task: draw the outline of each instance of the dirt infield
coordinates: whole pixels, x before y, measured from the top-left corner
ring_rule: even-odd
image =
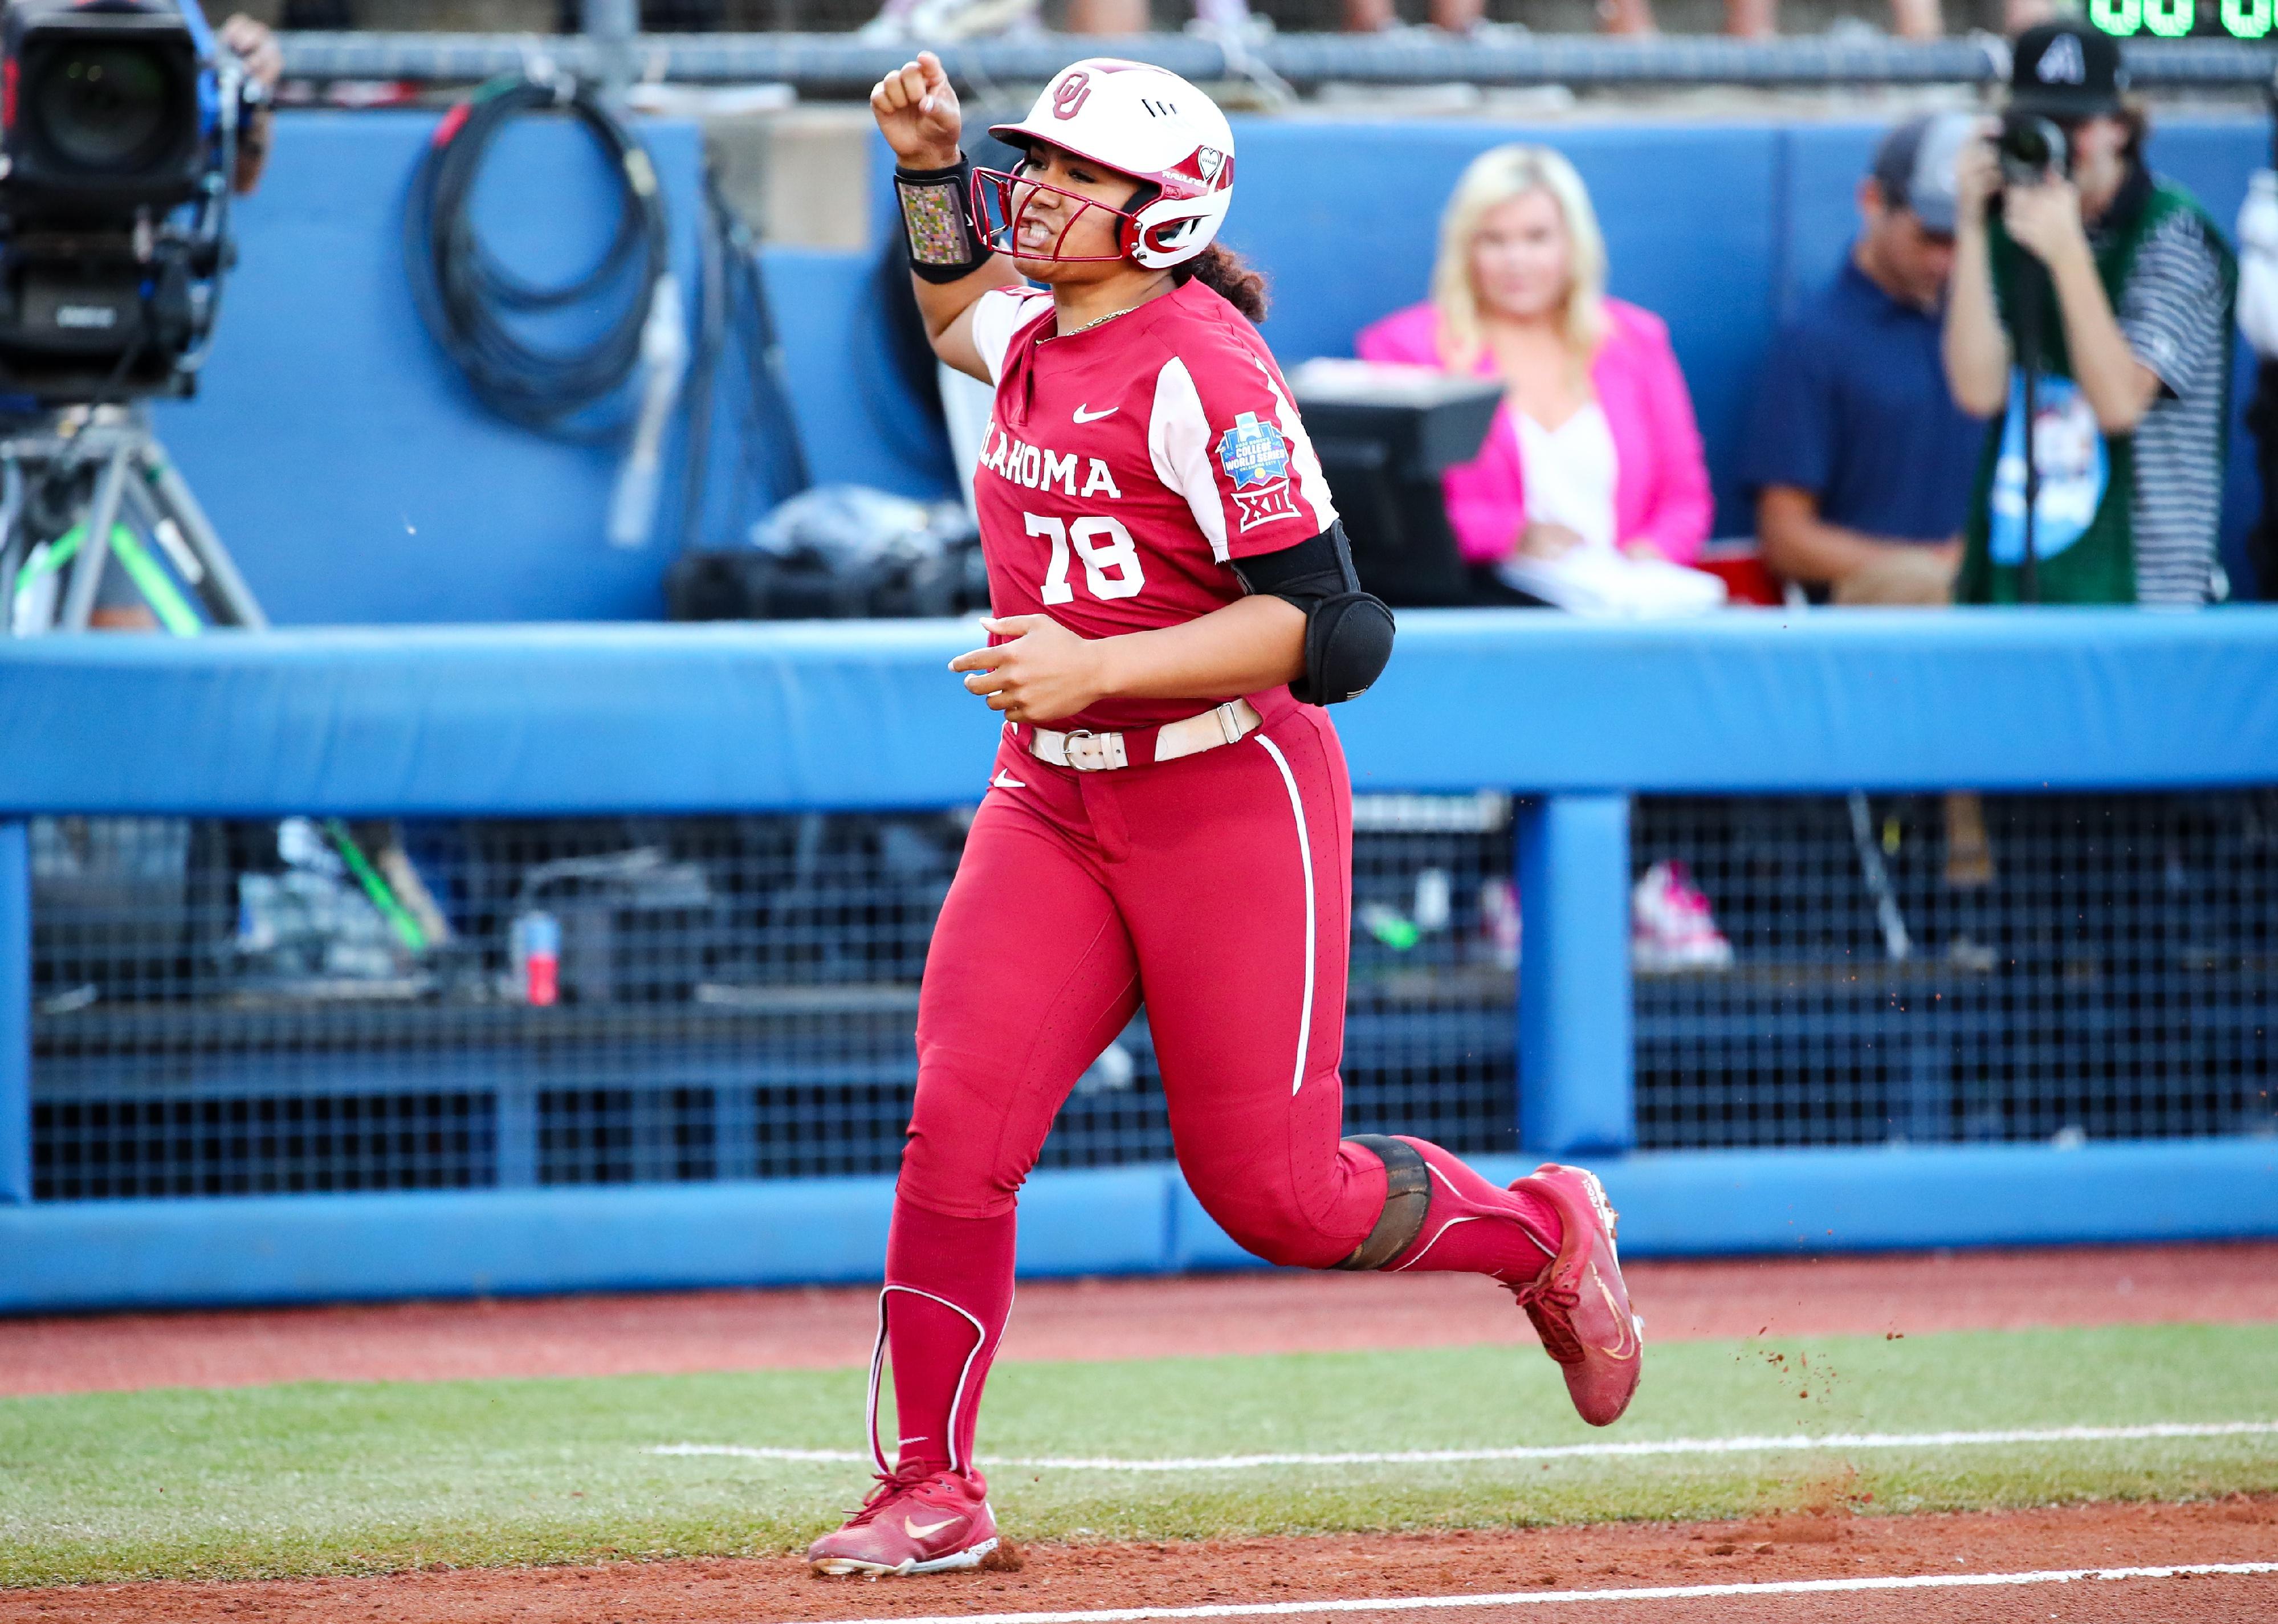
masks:
[[[0,1396],[171,1385],[229,1386],[302,1380],[414,1380],[850,1366],[868,1361],[876,1312],[870,1289],[701,1292],[284,1309],[263,1312],[134,1314],[0,1320]],[[2278,1244],[2240,1243],[2156,1248],[2129,1247],[1634,1264],[1627,1272],[1651,1340],[2197,1322],[2278,1322]],[[1470,1278],[1273,1272],[1175,1278],[1034,1283],[1021,1287],[1004,1350],[1008,1360],[1128,1358],[1464,1345],[1529,1335],[1504,1296]]]
[[[220,1584],[143,1584],[0,1593],[0,1624],[169,1624],[174,1620],[386,1620],[387,1624],[749,1624],[1387,1598],[1392,1605],[1360,1616],[1452,1624],[1789,1624],[1855,1620],[1878,1624],[1951,1624],[2057,1619],[2074,1624],[2268,1623],[2278,1617],[2278,1574],[2095,1581],[1985,1589],[1686,1597],[1405,1610],[1391,1598],[1577,1591],[2239,1562],[2278,1560],[2278,1498],[2236,1498],[2210,1506],[2075,1507],[2013,1513],[1891,1518],[1812,1512],[1747,1524],[1647,1525],[1155,1544],[1029,1547],[1017,1569],[875,1582],[815,1579],[794,1559],[628,1563],[593,1567],[419,1573],[376,1579]]]

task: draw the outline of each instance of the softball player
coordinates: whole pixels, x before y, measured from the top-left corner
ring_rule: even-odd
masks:
[[[1144,998],[1181,1168],[1203,1207],[1246,1248],[1278,1264],[1486,1274],[1514,1291],[1587,1421],[1613,1422],[1637,1385],[1642,1347],[1617,1262],[1613,1215],[1594,1175],[1550,1163],[1504,1190],[1440,1147],[1410,1138],[1342,1138],[1341,1052],[1350,923],[1349,776],[1324,704],[1366,690],[1390,655],[1392,616],[1359,588],[1319,463],[1254,320],[1263,315],[1262,281],[1212,240],[1233,197],[1235,145],[1220,110],[1183,79],[1138,63],[1092,58],[1059,73],[1024,119],[992,132],[1026,154],[1017,173],[975,171],[960,156],[958,101],[929,53],[876,85],[871,105],[892,149],[920,302],[939,357],[997,388],[975,491],[993,601],[988,644],[950,663],[1005,721],[992,777],[930,945],[918,1025],[919,1080],[891,1222],[868,1420],[879,1485],[860,1511],[808,1552],[820,1573],[906,1574],[975,1567],[998,1539],[973,1448],[979,1400],[1013,1299],[1016,1197],[1062,1101]],[[877,1443],[878,1376],[891,1351],[899,1457],[890,1464]]]

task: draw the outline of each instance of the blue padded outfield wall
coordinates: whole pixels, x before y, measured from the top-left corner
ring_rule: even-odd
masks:
[[[1519,980],[1520,1144],[1538,1153],[1586,1155],[1604,1171],[1633,1253],[1670,1254],[2278,1235],[2278,1136],[1833,1150],[1631,1153],[1631,969],[1625,934],[1595,904],[1628,884],[1626,844],[1608,837],[1607,805],[1634,791],[1838,792],[1848,788],[2203,789],[2278,783],[2278,608],[2183,617],[2092,612],[1747,615],[1641,629],[1487,613],[1416,612],[1386,680],[1342,718],[1357,785],[1371,791],[1511,789],[1533,797],[1519,835],[1530,913]],[[688,629],[570,628],[278,633],[272,637],[53,638],[1,645],[0,995],[24,1008],[26,817],[52,813],[472,816],[884,808],[969,804],[980,793],[994,728],[941,666],[971,635],[954,622],[912,621]],[[891,1178],[730,1179],[690,1186],[28,1202],[29,1040],[20,1027],[0,1030],[0,1308],[865,1279],[880,1266]],[[1038,1173],[1024,1198],[1023,1266],[1035,1274],[1235,1266],[1245,1260],[1194,1205],[1167,1164]],[[1479,726],[1482,696],[1525,696]],[[845,741],[848,716],[866,719],[859,749]],[[1506,1178],[1524,1159],[1487,1160]]]
[[[420,328],[401,275],[401,209],[409,178],[434,122],[427,113],[284,114],[268,180],[241,212],[243,247],[201,400],[161,410],[161,429],[275,621],[293,624],[654,618],[669,547],[612,550],[600,534],[613,461],[607,452],[547,443],[481,411]],[[1593,191],[1609,242],[1612,291],[1664,316],[1695,398],[1717,491],[1719,534],[1746,534],[1750,518],[1731,480],[1754,377],[1782,313],[1834,271],[1856,221],[1852,194],[1881,125],[1860,123],[1584,123],[1521,126],[1456,119],[1380,124],[1241,119],[1242,181],[1227,238],[1273,275],[1275,308],[1265,332],[1284,362],[1349,352],[1357,327],[1424,294],[1443,198],[1468,158],[1502,140],[1542,140],[1571,155]],[[862,482],[912,494],[946,493],[942,451],[919,403],[902,395],[877,345],[868,255],[779,248],[764,253],[805,446],[818,479]],[[501,142],[477,210],[501,255],[531,273],[554,275],[587,263],[604,236],[611,200],[599,161],[574,130],[519,127]],[[2192,118],[2155,130],[2152,158],[2229,222],[2268,143],[2265,120]],[[693,126],[657,120],[645,126],[667,186],[680,270],[692,263],[700,153]],[[2237,545],[2257,502],[2250,456],[2233,454],[2225,558],[2240,591],[2251,581]]]

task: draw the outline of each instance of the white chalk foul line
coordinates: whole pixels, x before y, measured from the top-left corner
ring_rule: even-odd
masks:
[[[2278,1422],[2229,1422],[1917,1433],[1875,1433],[1686,1438],[1457,1450],[1258,1454],[1156,1459],[1100,1457],[1005,1457],[986,1464],[1005,1468],[1150,1473],[1185,1473],[1289,1466],[1397,1465],[1751,1453],[1804,1450],[1937,1449],[1991,1445],[2278,1436]],[[688,1443],[654,1446],[646,1452],[667,1456],[721,1456],[766,1460],[836,1464],[868,1460],[857,1452]]]
[[[1600,1590],[1566,1590],[1368,1599],[958,1615],[837,1621],[832,1624],[1139,1624],[1143,1621],[1290,1616],[1563,1604],[1677,1600],[1724,1597],[2016,1586],[2208,1575],[2254,1575],[2278,1573],[2278,1561],[1966,1574],[1938,1574]]]

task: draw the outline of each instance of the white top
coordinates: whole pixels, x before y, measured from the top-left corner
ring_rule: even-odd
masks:
[[[1513,412],[1518,427],[1526,513],[1528,522],[1558,523],[1576,531],[1587,547],[1611,552],[1617,543],[1615,502],[1618,458],[1609,426],[1600,404],[1593,400],[1555,431],[1546,429],[1525,412]]]
[[[2236,233],[2240,248],[2236,320],[2257,354],[2265,359],[2278,358],[2278,176],[2265,169],[2251,177],[2249,194],[2239,213]]]

